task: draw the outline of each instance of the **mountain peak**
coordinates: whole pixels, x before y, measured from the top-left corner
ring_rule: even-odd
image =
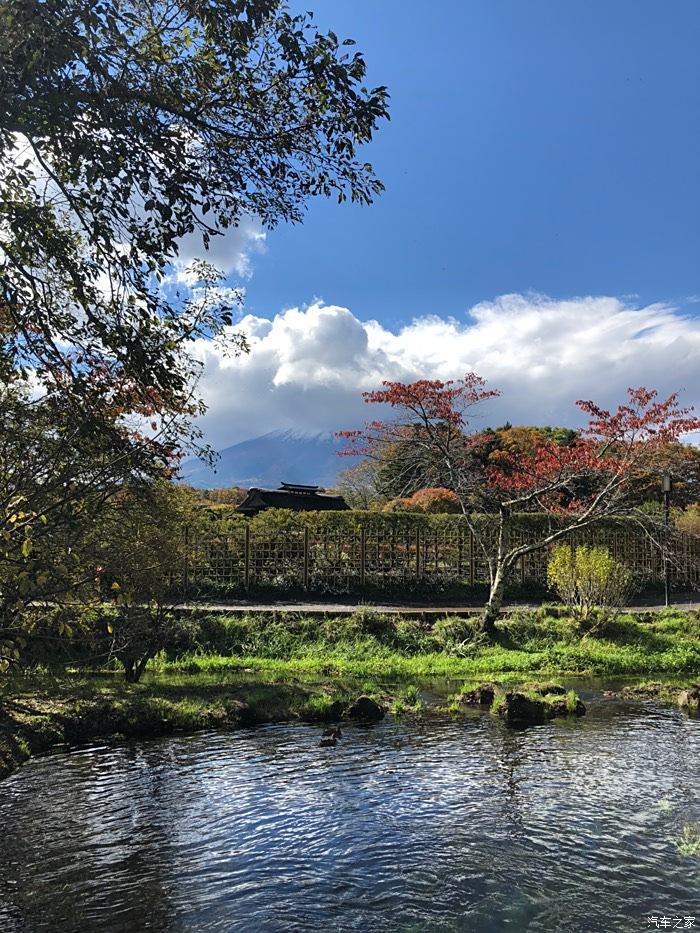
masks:
[[[256,438],[249,439],[221,450],[213,468],[195,458],[185,461],[180,468],[181,481],[198,488],[219,488],[233,486],[278,488],[282,481],[327,487],[334,485],[339,471],[346,467],[337,455],[344,443],[330,432],[304,433],[290,429],[273,431]]]

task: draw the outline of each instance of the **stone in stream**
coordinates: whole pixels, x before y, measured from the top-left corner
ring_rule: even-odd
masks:
[[[498,706],[498,715],[508,723],[516,725],[541,724],[553,718],[572,715],[581,716],[585,714],[586,708],[582,701],[577,697],[575,707],[571,708],[565,694],[555,694],[553,699],[545,699],[546,694],[541,697],[518,691],[505,693],[502,701]]]
[[[547,714],[547,704],[541,699],[535,699],[520,692],[510,692],[505,694],[503,702],[498,708],[498,715],[510,724],[542,724],[549,718]]]
[[[680,691],[677,697],[677,702],[679,706],[684,707],[697,712],[700,712],[700,684],[696,684]]]
[[[497,689],[496,683],[484,683],[477,687],[473,690],[465,694],[461,694],[458,698],[458,702],[468,705],[475,705],[489,707],[492,705]]]
[[[609,694],[615,698],[639,700],[646,699],[655,699],[661,702],[674,703],[680,707],[696,712],[700,711],[700,684],[693,684],[686,687],[682,687],[656,682],[634,686],[626,686],[618,694]]]
[[[385,714],[384,709],[375,701],[368,696],[362,695],[355,700],[347,709],[344,714],[346,718],[355,719],[365,722],[376,722],[384,718]]]
[[[578,717],[586,714],[586,707],[579,697],[576,698],[575,708],[572,710],[569,706],[568,701],[564,698],[551,701],[548,704],[554,717],[574,715]]]
[[[522,688],[522,690],[539,694],[540,696],[553,695],[565,696],[567,692],[566,688],[558,684],[552,683],[546,683],[542,684],[525,684]]]

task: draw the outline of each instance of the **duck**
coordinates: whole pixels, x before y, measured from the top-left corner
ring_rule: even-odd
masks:
[[[323,736],[326,737],[334,736],[337,738],[342,738],[342,733],[340,725],[336,725],[327,729],[323,732]]]
[[[343,736],[339,727],[338,728],[328,729],[324,734],[319,743],[320,747],[334,747],[337,743],[337,739]]]

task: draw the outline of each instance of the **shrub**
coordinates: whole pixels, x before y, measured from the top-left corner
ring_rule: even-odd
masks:
[[[700,503],[692,503],[687,509],[676,516],[675,521],[676,527],[685,533],[696,536],[700,536]]]
[[[603,619],[607,619],[624,605],[630,593],[632,581],[630,572],[603,547],[579,546],[574,549],[566,545],[555,548],[548,564],[547,575],[549,586],[555,590],[574,618],[581,623],[588,622],[598,609]]]
[[[482,629],[479,618],[445,617],[435,622],[432,632],[435,641],[439,649],[451,654],[461,655],[468,654],[475,648],[486,643],[487,639]]]
[[[461,512],[460,498],[451,490],[441,487],[428,487],[419,490],[409,497],[392,499],[383,506],[383,513],[389,513],[402,512],[436,514],[457,514]]]

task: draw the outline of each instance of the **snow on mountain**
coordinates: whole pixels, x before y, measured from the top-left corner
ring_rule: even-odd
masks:
[[[260,437],[250,439],[221,450],[213,469],[194,457],[181,465],[181,480],[197,488],[219,488],[233,486],[248,487],[277,488],[281,481],[314,484],[324,487],[333,486],[338,473],[352,464],[336,454],[345,444],[331,433],[305,434],[291,430],[271,432]]]

